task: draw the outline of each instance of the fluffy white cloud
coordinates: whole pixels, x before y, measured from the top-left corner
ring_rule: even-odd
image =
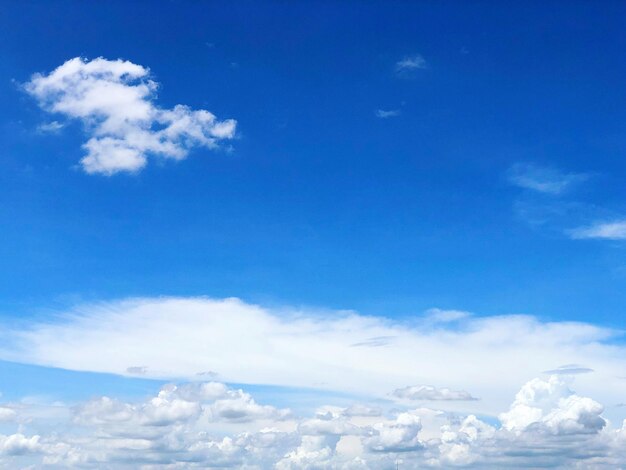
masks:
[[[569,233],[572,238],[577,239],[597,239],[620,240],[626,240],[626,221],[615,221],[613,222],[608,222],[598,223],[593,225],[572,230]]]
[[[82,121],[90,138],[83,146],[87,154],[80,161],[85,172],[110,175],[121,171],[134,172],[144,167],[149,155],[179,160],[185,158],[192,147],[197,146],[215,148],[220,140],[235,137],[236,120],[218,121],[213,114],[205,110],[193,110],[183,105],[178,105],[171,109],[161,109],[153,103],[158,84],[150,79],[149,69],[128,61],[99,58],[89,61],[78,57],[69,60],[47,75],[35,74],[25,86],[25,90],[37,99],[43,109]]]
[[[546,379],[532,379],[518,392],[508,412],[501,414],[502,426],[490,424],[470,413],[463,416],[427,409],[389,410],[381,416],[362,418],[348,416],[343,409],[327,405],[312,418],[290,417],[287,423],[281,415],[258,416],[225,429],[222,421],[213,415],[211,408],[216,401],[248,393],[215,382],[164,386],[156,396],[139,403],[127,403],[112,399],[96,399],[75,407],[73,422],[60,421],[53,432],[28,434],[23,430],[7,435],[0,435],[0,466],[18,469],[30,464],[32,468],[196,468],[359,469],[394,468],[397,460],[405,468],[585,468],[610,469],[626,466],[626,427],[614,428],[601,416],[602,407],[592,399],[577,395],[563,376],[552,376]],[[150,420],[155,407],[164,412],[165,419]],[[32,421],[27,426],[35,429],[38,422]],[[177,399],[190,405],[176,404]]]
[[[448,388],[439,388],[428,385],[415,385],[397,389],[393,392],[393,396],[402,399],[414,400],[447,401],[460,401],[477,400],[469,392],[462,390],[452,390]]]

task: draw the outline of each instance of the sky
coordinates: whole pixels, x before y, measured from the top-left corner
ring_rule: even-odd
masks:
[[[626,101],[623,21],[626,5],[620,2],[347,2],[150,2],[6,1],[0,11],[0,402],[0,465],[9,468],[206,468],[438,468],[618,468],[625,465],[626,344],[623,336],[626,272]]]

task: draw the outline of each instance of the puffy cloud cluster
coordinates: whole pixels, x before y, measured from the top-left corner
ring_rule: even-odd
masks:
[[[396,462],[404,468],[615,468],[626,465],[626,427],[614,428],[602,415],[603,408],[592,399],[575,394],[569,387],[569,377],[552,376],[546,379],[533,379],[520,389],[508,411],[500,415],[500,422],[489,423],[472,414],[462,416],[425,408],[391,409],[379,416],[364,404],[353,408],[324,406],[311,418],[297,417],[288,411],[257,403],[248,393],[216,382],[168,385],[143,403],[127,403],[103,396],[71,408],[71,422],[60,422],[54,432],[28,434],[26,428],[37,428],[35,420],[10,435],[0,435],[0,465],[10,468],[29,466],[33,468],[165,468],[328,469],[364,469],[395,468]]]
[[[231,119],[220,121],[207,110],[195,110],[183,105],[177,105],[171,109],[161,109],[153,103],[154,96],[158,86],[150,77],[148,68],[126,61],[100,58],[89,61],[78,57],[69,60],[47,75],[35,74],[25,86],[25,90],[37,99],[43,109],[82,121],[90,138],[83,146],[87,154],[80,161],[85,172],[110,175],[121,171],[135,172],[146,166],[148,154],[178,160],[185,158],[192,147],[197,146],[215,148],[220,140],[234,138],[236,121]],[[59,130],[63,125],[54,120],[55,126],[45,125],[45,130]]]

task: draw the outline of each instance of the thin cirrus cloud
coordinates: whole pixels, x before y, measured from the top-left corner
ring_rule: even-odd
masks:
[[[452,390],[448,388],[439,388],[429,385],[417,385],[415,386],[410,386],[398,389],[392,392],[393,396],[400,399],[413,400],[438,401],[473,401],[478,399],[465,390]]]
[[[541,166],[530,163],[516,163],[510,167],[507,173],[508,179],[510,183],[518,187],[540,193],[552,195],[559,195],[564,193],[576,185],[588,179],[589,175],[581,173],[566,173],[554,168]]]
[[[375,113],[376,117],[383,119],[386,119],[395,117],[400,116],[401,112],[400,110],[387,110],[377,109]]]
[[[412,71],[420,69],[427,69],[427,63],[423,56],[419,54],[415,54],[410,56],[406,56],[402,59],[395,63],[395,68],[396,72],[401,72]]]
[[[618,221],[597,223],[589,226],[573,229],[568,232],[571,238],[576,239],[595,239],[618,240],[626,240],[626,220],[620,220]]]
[[[145,67],[128,61],[99,58],[89,61],[78,57],[69,60],[48,74],[35,74],[24,86],[25,91],[38,100],[39,105],[46,111],[80,121],[84,126],[88,139],[84,144],[85,155],[79,162],[86,173],[110,175],[121,172],[137,172],[145,166],[149,156],[181,160],[185,158],[193,147],[217,148],[220,141],[234,138],[237,122],[233,119],[220,121],[210,112],[202,109],[194,110],[184,105],[177,105],[170,109],[159,108],[154,101],[158,84],[151,79],[149,70]],[[58,130],[58,124],[43,127],[44,132]]]
[[[0,359],[65,369],[135,376],[139,366],[144,378],[184,379],[197,380],[201,371],[213,371],[212,378],[232,383],[266,384],[321,389],[385,398],[391,390],[400,389],[412,384],[443,384],[451,390],[469,390],[482,400],[472,402],[472,411],[494,415],[501,409],[519,384],[557,364],[581,364],[594,369],[594,373],[578,375],[582,389],[607,403],[621,402],[626,391],[626,381],[619,379],[626,367],[626,348],[613,341],[620,332],[579,322],[543,322],[531,316],[509,315],[487,317],[469,316],[460,321],[434,322],[425,315],[403,321],[361,315],[355,312],[325,312],[283,308],[275,310],[232,299],[186,298],[142,298],[75,307],[52,321],[31,323],[19,329],[0,328]],[[450,412],[466,409],[463,401],[438,401]],[[102,355],[104,350],[116,350],[116,355]]]

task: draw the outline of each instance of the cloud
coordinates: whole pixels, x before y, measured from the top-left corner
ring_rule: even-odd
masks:
[[[462,390],[452,390],[448,388],[438,388],[428,385],[417,385],[394,390],[392,394],[396,398],[412,400],[443,401],[468,401],[477,400],[469,392]]]
[[[471,313],[465,311],[455,310],[446,310],[437,308],[428,309],[425,313],[425,319],[427,322],[438,323],[449,323],[459,321],[467,318],[471,316]]]
[[[400,110],[387,110],[377,109],[375,113],[378,118],[385,119],[398,116],[402,113],[401,112]]]
[[[581,227],[576,229],[571,230],[568,232],[571,238],[576,239],[597,239],[620,240],[626,239],[626,221],[615,221],[613,222],[604,222],[585,227]]]
[[[44,110],[78,120],[83,123],[88,139],[83,148],[87,154],[80,161],[84,172],[110,175],[120,172],[137,172],[145,166],[149,156],[183,160],[193,147],[217,148],[219,141],[234,138],[237,121],[230,119],[220,121],[207,110],[194,110],[181,104],[169,109],[160,108],[153,103],[158,85],[152,80],[148,69],[128,61],[99,58],[89,61],[78,57],[69,60],[48,74],[35,74],[23,88],[37,100]]]
[[[476,413],[493,414],[502,410],[519,384],[556,364],[584,364],[596,372],[578,375],[579,385],[605,403],[621,403],[626,390],[626,381],[619,379],[626,367],[626,348],[615,341],[619,332],[585,323],[571,322],[543,322],[531,316],[509,315],[486,317],[468,316],[459,322],[425,323],[421,315],[399,321],[381,317],[370,317],[347,311],[326,311],[284,308],[270,309],[236,299],[184,298],[139,298],[98,304],[82,305],[42,322],[30,322],[19,327],[4,325],[0,330],[0,359],[82,371],[102,372],[134,376],[127,370],[130,364],[146,367],[142,378],[198,380],[200,371],[215,371],[224,382],[261,384],[331,390],[353,394],[388,398],[389,391],[413,384],[444,384],[452,390],[469,390],[482,400],[471,403]],[[439,401],[438,406],[451,412],[464,410],[467,403],[455,401]],[[103,350],[116,352],[103,356]]]
[[[582,468],[611,469],[626,466],[626,425],[614,427],[604,416],[602,404],[571,390],[572,382],[559,375],[544,379],[532,379],[523,385],[506,411],[499,415],[500,425],[489,424],[472,413],[452,415],[428,408],[411,408],[391,410],[383,414],[349,415],[344,409],[326,405],[311,417],[296,417],[274,408],[272,413],[252,414],[249,420],[225,422],[213,412],[216,402],[250,395],[241,389],[235,389],[217,382],[169,384],[144,401],[126,402],[107,397],[98,397],[63,411],[51,427],[49,418],[31,421],[13,434],[0,435],[0,465],[7,468],[40,467],[65,468],[273,468],[286,470],[303,468],[362,469],[395,468],[396,461],[406,468],[550,468],[561,469]]]
[[[411,56],[407,56],[395,63],[395,70],[397,75],[403,77],[407,77],[412,75],[416,71],[422,69],[426,69],[428,66],[424,58],[420,54],[416,54]]]
[[[510,183],[521,188],[541,193],[553,195],[560,195],[573,187],[573,186],[586,180],[590,176],[580,173],[565,173],[553,168],[543,167],[535,165],[531,163],[516,163],[508,169],[508,178]]]
[[[544,374],[555,375],[572,375],[588,373],[593,372],[593,369],[588,368],[577,364],[568,364],[566,365],[562,365],[555,369],[547,370],[543,372]]]
[[[55,134],[59,132],[64,126],[64,124],[60,123],[57,121],[52,121],[50,122],[41,124],[37,127],[37,131],[40,133],[48,133]]]

